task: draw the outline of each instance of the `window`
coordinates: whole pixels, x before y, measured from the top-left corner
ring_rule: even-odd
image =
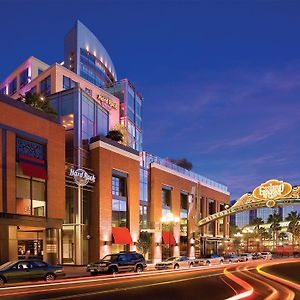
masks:
[[[65,76],[63,76],[63,89],[66,90],[64,89],[69,89],[77,86],[78,84],[78,83],[74,81],[70,78]]]
[[[40,68],[38,68],[38,75],[42,74],[42,73],[45,71]]]
[[[112,176],[112,194],[117,196],[126,197],[126,178],[122,178],[114,176]]]
[[[0,89],[0,95],[6,94],[6,87],[4,87]]]
[[[97,106],[97,117],[96,115],[97,124],[96,135],[106,136],[108,132],[109,124],[109,119],[107,111],[106,111],[102,108],[99,106]]]
[[[127,227],[127,200],[126,181],[126,177],[116,176],[117,175],[112,175],[112,227]]]
[[[40,180],[27,177],[23,176],[20,169],[17,173],[16,184],[16,210],[17,214],[24,215],[42,216],[46,216],[46,185],[44,180]]]
[[[171,205],[171,189],[167,188],[164,188],[163,186],[162,191],[162,206],[165,207],[169,207],[170,209]]]
[[[34,158],[36,162],[34,168],[40,167],[40,170],[44,170],[45,166],[45,149],[44,145],[32,141],[28,141],[18,137],[16,139],[16,153],[17,157],[16,170],[16,213],[21,215],[46,216],[46,180],[40,178],[30,177],[31,176],[39,176],[39,174],[30,175],[32,174],[28,173],[24,174],[22,168],[22,163],[31,164],[31,159]]]
[[[20,75],[20,87],[22,87],[28,83],[28,68],[27,68],[21,72]]]
[[[40,86],[40,93],[44,95],[45,96],[49,95],[51,92],[51,76],[46,77],[44,80],[41,81]]]
[[[9,95],[13,95],[17,90],[17,78],[14,78],[9,84]]]

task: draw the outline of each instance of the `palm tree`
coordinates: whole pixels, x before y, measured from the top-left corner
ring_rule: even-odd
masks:
[[[273,237],[273,249],[274,247],[274,242],[276,245],[277,248],[278,237],[278,233],[281,229],[280,223],[282,220],[282,218],[280,214],[274,213],[270,215],[269,214],[268,223],[271,223],[270,227]]]
[[[286,232],[280,232],[278,235],[278,239],[282,241],[283,244],[284,241],[288,236]]]
[[[294,248],[295,242],[296,231],[297,232],[299,232],[299,228],[300,214],[299,214],[295,211],[291,211],[288,215],[285,220],[288,221],[289,221],[289,223],[287,231],[291,233],[292,235],[292,245]]]

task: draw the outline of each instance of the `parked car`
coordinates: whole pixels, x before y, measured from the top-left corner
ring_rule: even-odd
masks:
[[[180,256],[178,257],[171,257],[164,261],[160,262],[155,265],[155,269],[159,270],[166,269],[171,269],[188,268],[193,266],[194,264],[194,260],[192,260],[186,256]]]
[[[208,266],[214,264],[223,264],[224,262],[224,257],[218,255],[212,254],[208,255],[207,255],[200,259],[199,264],[202,265],[206,265]]]
[[[61,277],[65,275],[64,271],[62,266],[55,265],[51,265],[41,260],[19,260],[17,261],[10,261],[0,266],[0,286],[3,286],[5,283],[10,282],[22,281],[39,280],[52,281],[56,279],[57,277]]]
[[[243,253],[241,254],[240,255],[240,261],[245,262],[245,261],[249,261],[253,259],[253,257],[251,253]]]
[[[272,254],[269,252],[261,252],[261,257],[264,259],[268,260],[272,259]]]
[[[252,255],[252,259],[254,260],[261,259],[262,258],[262,254],[259,252],[254,253]]]
[[[225,262],[230,263],[236,263],[240,261],[240,259],[238,255],[232,254],[230,256],[229,254],[226,258],[225,256]]]
[[[113,254],[107,255],[97,262],[89,263],[87,266],[87,272],[90,272],[91,275],[96,275],[100,273],[107,273],[112,274],[120,272],[129,271],[141,272],[147,267],[145,259],[143,255],[133,251],[131,252],[121,252],[117,254]]]

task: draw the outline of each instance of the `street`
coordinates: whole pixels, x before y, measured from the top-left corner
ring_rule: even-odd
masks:
[[[149,271],[141,273],[123,273],[115,275],[103,275],[95,277],[76,278],[61,280],[51,283],[38,282],[0,288],[0,299],[28,299],[32,300],[39,299],[107,299],[111,300],[126,299],[188,299],[267,299],[271,300],[294,299],[300,299],[300,287],[295,280],[299,280],[297,276],[300,263],[298,259],[278,259],[270,261],[256,261],[210,267],[200,267],[188,269],[161,271]],[[295,282],[291,284],[282,281],[281,272],[284,276],[288,270]]]

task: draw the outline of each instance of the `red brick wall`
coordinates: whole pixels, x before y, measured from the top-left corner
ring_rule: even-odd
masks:
[[[0,123],[5,125],[48,140],[47,147],[48,178],[47,185],[47,198],[48,218],[58,218],[63,219],[65,214],[65,131],[63,127],[55,123],[4,103],[0,102]],[[15,186],[16,182],[15,173],[15,163],[16,159],[15,150],[15,139],[16,135],[14,132],[7,130],[7,179],[8,213],[16,213],[16,195]],[[0,143],[0,151],[2,154],[2,148]],[[0,209],[2,209],[2,201],[0,202],[1,204]],[[0,199],[2,200],[2,196],[1,192]],[[0,180],[2,175],[0,171]]]
[[[116,153],[119,151],[118,147],[112,146],[105,143],[106,147],[111,147],[111,150],[101,147],[99,142],[95,142],[99,143],[99,147],[91,150],[91,163],[97,177],[96,182],[92,196],[90,222],[90,228],[92,237],[90,251],[90,258],[93,260],[103,256],[111,251],[112,231],[112,182],[112,170],[115,169],[128,174],[127,183],[129,218],[129,228],[133,241],[137,241],[139,234],[139,155],[134,155],[137,159],[133,159],[121,153]],[[109,241],[109,245],[104,245],[104,241]],[[133,251],[135,246],[131,245]]]

